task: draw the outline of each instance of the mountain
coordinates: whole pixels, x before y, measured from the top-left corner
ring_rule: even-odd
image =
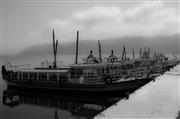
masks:
[[[172,35],[161,36],[147,37],[127,37],[112,39],[108,39],[100,40],[102,49],[102,54],[110,54],[111,50],[112,49],[113,49],[115,53],[120,55],[122,52],[124,43],[126,46],[127,54],[131,54],[132,52],[132,48],[134,48],[136,54],[138,54],[140,48],[149,47],[151,48],[151,52],[156,52],[160,51],[164,52],[168,54],[173,54],[171,53],[175,52],[175,54],[180,54],[180,34],[176,34]],[[42,44],[44,45],[39,45],[31,47],[28,48],[17,54],[20,55],[39,55],[39,54],[43,55],[48,54],[52,54],[53,52],[53,45],[51,44]],[[89,54],[89,50],[93,50],[93,53],[96,54],[98,53],[98,42],[93,40],[81,40],[80,38],[79,45],[79,54]],[[64,44],[59,41],[60,45],[59,43],[57,54],[75,54],[75,42],[65,43]]]

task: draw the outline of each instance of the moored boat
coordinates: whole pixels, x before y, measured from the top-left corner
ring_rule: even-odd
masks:
[[[84,63],[78,63],[78,52],[79,32],[77,32],[76,55],[75,64],[70,65],[67,67],[58,67],[56,63],[56,57],[57,51],[58,41],[55,42],[55,35],[53,29],[53,42],[54,60],[53,64],[46,67],[40,67],[32,69],[22,69],[24,70],[13,69],[7,70],[7,68],[4,64],[2,67],[2,73],[3,79],[7,82],[8,86],[12,86],[26,88],[50,89],[57,90],[66,91],[101,92],[108,92],[128,90],[136,89],[152,80],[156,76],[162,74],[168,66],[164,63],[171,64],[167,63],[167,59],[164,61],[162,57],[158,57],[156,56],[153,58],[150,57],[150,48],[148,48],[148,52],[145,48],[143,53],[144,54],[140,53],[140,58],[135,60],[133,52],[133,61],[126,57],[126,50],[124,45],[121,61],[114,54],[113,50],[111,51],[111,55],[108,57],[106,62],[104,62],[101,56],[101,46],[98,40],[99,48],[99,58],[94,57],[91,50],[90,54],[87,58],[83,59]],[[178,61],[174,61],[170,66],[174,66]]]

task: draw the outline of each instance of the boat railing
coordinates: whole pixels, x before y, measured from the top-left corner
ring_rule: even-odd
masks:
[[[30,68],[30,64],[16,65],[12,65],[12,64],[8,62],[9,63],[4,64],[4,65],[7,69],[8,70],[16,71],[19,70],[29,70]]]
[[[18,65],[14,66],[15,70],[15,71],[20,70],[29,70],[30,68],[30,64],[25,64],[23,65]]]

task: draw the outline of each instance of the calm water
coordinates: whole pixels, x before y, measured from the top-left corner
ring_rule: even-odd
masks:
[[[114,96],[100,96],[96,95],[76,94],[69,94],[71,93],[65,94],[48,92],[30,91],[26,91],[17,89],[13,89],[7,88],[7,87],[6,83],[2,80],[2,75],[0,75],[0,88],[1,86],[0,95],[0,115],[1,119],[90,119],[97,115],[98,114],[124,97],[123,95],[118,94]],[[47,60],[52,61],[52,58],[49,56],[27,56],[17,57],[13,56],[15,57],[1,57],[1,65],[9,61],[10,62],[14,65],[27,64],[31,64],[31,67],[37,66],[41,66],[41,62]],[[57,61],[61,64],[70,64],[74,62],[74,56],[59,56]]]

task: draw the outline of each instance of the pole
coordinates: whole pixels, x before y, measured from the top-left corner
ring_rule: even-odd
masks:
[[[133,50],[133,61],[135,59],[134,52],[134,47]]]
[[[148,49],[148,56],[150,59],[150,46]]]
[[[124,44],[124,48],[125,56],[125,61],[127,59],[126,54],[126,49]]]
[[[53,47],[54,59],[53,68],[57,68],[56,62],[56,58],[57,46],[58,44],[57,39],[55,44],[55,37],[54,28],[53,30]]]
[[[76,46],[76,55],[75,64],[79,63],[78,62],[78,48],[79,36],[79,31],[77,31],[77,35]]]
[[[140,58],[142,58],[142,49],[140,47]]]
[[[124,45],[122,57],[122,60],[126,60],[126,50],[125,45]]]
[[[58,44],[58,40],[57,39],[55,43],[55,37],[54,28],[53,30],[53,49],[54,57],[53,68],[57,68],[56,57]]]
[[[101,45],[99,40],[98,40],[99,52],[100,63],[101,62],[102,62],[101,49]]]

